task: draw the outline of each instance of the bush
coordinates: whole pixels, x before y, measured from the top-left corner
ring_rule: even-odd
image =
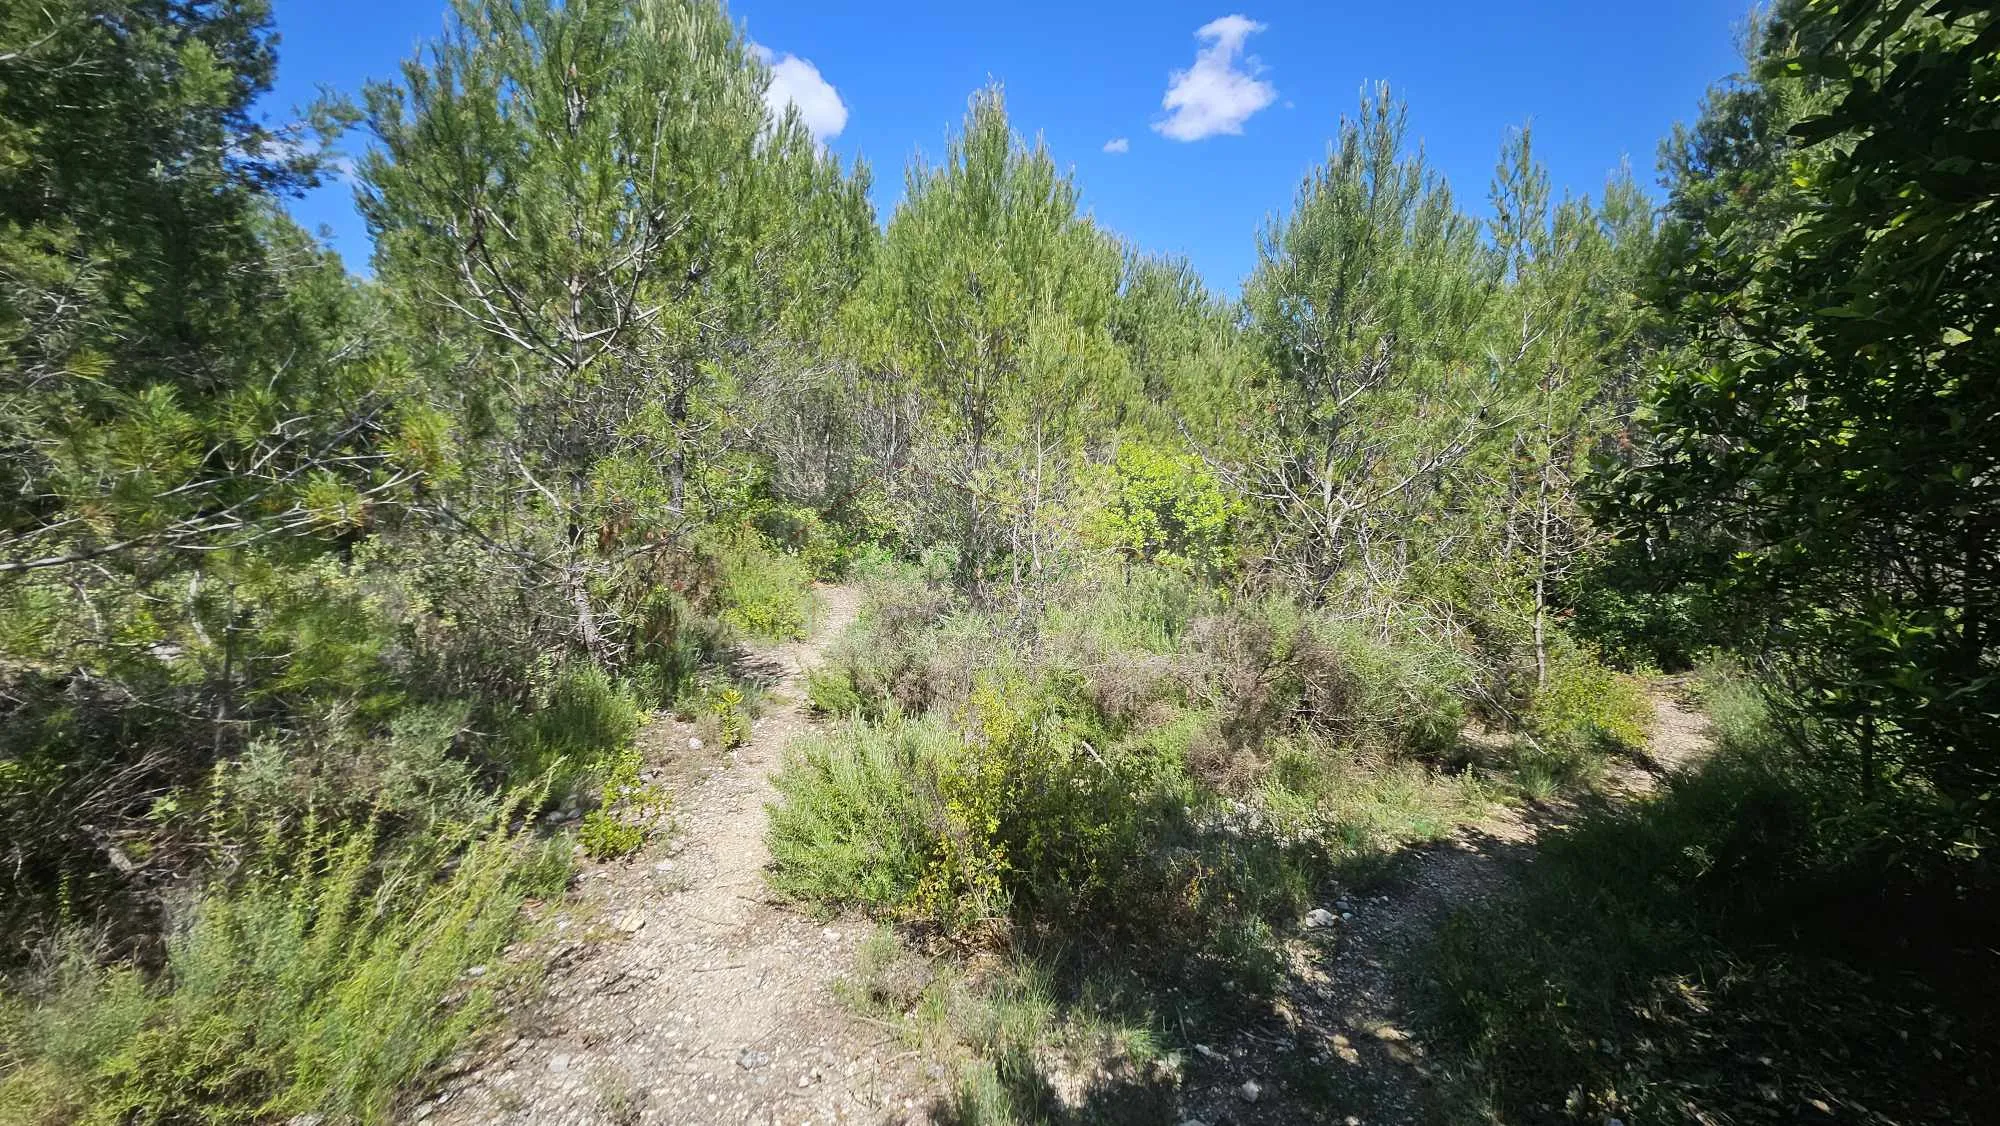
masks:
[[[1461,697],[1472,685],[1471,667],[1462,655],[1427,640],[1392,638],[1354,623],[1322,618],[1275,597],[1246,605],[1195,622],[1189,637],[1200,661],[1190,672],[1190,693],[1220,709],[1223,734],[1235,748],[1259,748],[1286,732],[1300,728],[1349,746],[1438,758],[1448,757],[1457,747],[1464,715]]]
[[[683,712],[696,721],[709,745],[724,749],[737,747],[746,741],[750,732],[750,721],[745,693],[740,686],[710,680],[703,684]]]
[[[643,721],[637,700],[605,671],[586,661],[572,661],[555,673],[539,708],[517,721],[503,745],[510,780],[519,786],[547,777],[553,792],[562,794],[609,756],[627,747]]]
[[[772,809],[769,832],[773,863],[769,878],[773,888],[797,898],[834,907],[863,906],[894,915],[912,901],[935,852],[931,775],[959,753],[960,735],[933,720],[898,721],[883,725],[853,723],[803,737],[788,750],[785,765],[775,782],[781,799]]]
[[[1527,715],[1529,726],[1543,746],[1562,753],[1636,751],[1645,747],[1656,710],[1639,680],[1608,669],[1588,652],[1576,647],[1555,647],[1551,652],[1546,681],[1534,695]]]
[[[631,855],[642,847],[668,805],[667,795],[660,787],[644,779],[641,774],[643,760],[637,749],[627,748],[615,757],[607,770],[600,797],[600,807],[585,815],[577,839],[587,855],[599,861]]]
[[[1097,521],[1097,538],[1131,558],[1174,571],[1210,578],[1228,573],[1236,567],[1235,524],[1241,506],[1223,488],[1207,465],[1198,458],[1166,451],[1140,442],[1122,442],[1109,471],[1109,499]]]
[[[101,969],[74,943],[28,992],[0,1003],[0,1039],[11,1067],[0,1083],[0,1123],[142,1122],[263,1123],[304,1114],[368,1123],[391,1121],[397,1096],[451,1056],[476,1031],[510,978],[497,959],[519,931],[524,899],[558,894],[568,878],[560,848],[490,829],[384,854],[371,827],[328,834],[309,822],[301,839],[270,838],[255,872],[234,886],[214,886],[196,902],[190,925],[169,943],[166,973],[152,986],[131,968]]]
[[[726,549],[721,555],[721,586],[718,596],[723,622],[749,636],[769,640],[792,640],[804,637],[811,617],[813,576],[807,564],[796,557],[773,552],[755,543]]]
[[[932,719],[849,724],[836,734],[808,743],[789,761],[777,784],[783,799],[771,824],[775,885],[793,895],[834,904],[859,904],[961,933],[1004,922],[1014,910],[1038,919],[1072,919],[1109,908],[1125,867],[1141,850],[1146,797],[1156,791],[1161,771],[1147,756],[1116,750],[1104,741],[1074,679],[1033,680],[997,672],[982,678],[967,707],[973,733],[964,736]]]

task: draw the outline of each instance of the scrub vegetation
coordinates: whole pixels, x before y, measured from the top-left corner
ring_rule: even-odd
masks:
[[[867,166],[844,163],[764,98],[771,73],[719,0],[454,0],[442,34],[356,101],[331,95],[279,128],[252,112],[280,60],[264,0],[55,0],[0,9],[0,1124],[395,1122],[538,981],[538,936],[579,863],[619,863],[676,830],[673,798],[640,751],[648,725],[679,716],[719,752],[751,739],[763,686],[744,649],[806,639],[829,581],[861,586],[864,608],[807,681],[818,723],[788,745],[769,817],[770,885],[805,913],[862,913],[880,927],[846,981],[847,1003],[951,1070],[943,1121],[1175,1121],[1207,1046],[1279,1011],[1304,921],[1357,888],[1389,897],[1438,844],[1502,816],[1543,818],[1536,859],[1443,916],[1393,965],[1428,1053],[1420,1112],[1442,1122],[1966,1122],[1986,1114],[1997,1051],[1993,835],[2000,826],[2000,20],[1970,0],[1779,0],[1752,23],[1746,60],[1662,146],[1663,203],[1620,174],[1590,196],[1555,193],[1526,127],[1507,137],[1489,185],[1451,185],[1425,161],[1389,88],[1369,92],[1256,240],[1258,263],[1237,300],[1098,224],[1057,156],[1013,127],[999,86],[975,91],[940,157],[913,159],[892,213],[874,214]],[[344,131],[371,138],[351,172],[375,248],[361,279],[285,216],[284,200],[335,175]],[[1633,794],[1667,692],[1710,716],[1715,752]],[[1344,1115],[1335,1047],[1302,1043],[1270,1114]]]

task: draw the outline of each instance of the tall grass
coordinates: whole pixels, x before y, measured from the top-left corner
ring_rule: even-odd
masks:
[[[529,967],[504,965],[500,956],[520,931],[524,901],[559,894],[567,879],[566,849],[492,828],[384,853],[372,827],[325,831],[310,822],[297,840],[269,839],[253,873],[202,893],[170,940],[164,971],[150,980],[130,967],[99,968],[77,941],[0,1007],[0,1119],[7,1126],[132,1123],[261,1123],[314,1113],[331,1122],[391,1122],[399,1092],[409,1090],[477,1032],[503,989]]]

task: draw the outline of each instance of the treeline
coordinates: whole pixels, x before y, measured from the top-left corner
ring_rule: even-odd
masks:
[[[1325,881],[1501,799],[1587,786],[1609,755],[1642,744],[1650,707],[1630,671],[1726,660],[1800,819],[1844,828],[1787,842],[1785,879],[1832,865],[1980,888],[1993,825],[1995,428],[1993,17],[1976,4],[1784,3],[1766,17],[1750,77],[1720,88],[1665,148],[1665,208],[1620,173],[1594,198],[1555,194],[1524,129],[1502,147],[1481,220],[1420,157],[1386,88],[1366,99],[1276,221],[1239,302],[1097,225],[1054,155],[1014,131],[998,88],[977,92],[938,162],[915,160],[886,223],[869,206],[870,170],[843,164],[763,99],[770,75],[711,0],[458,0],[442,37],[355,104],[331,98],[279,130],[252,114],[277,62],[263,3],[67,0],[0,10],[0,821],[4,827],[0,1112],[29,1122],[383,1120],[534,968],[475,977],[564,886],[573,841],[598,858],[634,851],[664,824],[632,739],[649,711],[669,708],[739,740],[756,691],[733,671],[734,644],[806,629],[813,579],[865,580],[871,607],[812,695],[843,723],[794,757],[773,834],[780,888],[868,908],[953,943],[1054,941],[1102,964],[1145,942],[1165,966],[1270,969],[1274,927]],[[358,127],[372,140],[353,174],[375,247],[373,278],[358,280],[283,215],[285,197],[335,174],[337,136]],[[1008,1067],[982,1057],[965,1096],[1009,1115]],[[1456,1027],[1485,1020],[1467,985]]]

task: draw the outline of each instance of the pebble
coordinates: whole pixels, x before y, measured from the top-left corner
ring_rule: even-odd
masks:
[[[770,1053],[746,1048],[737,1061],[740,1067],[746,1070],[753,1070],[767,1066],[773,1061]]]
[[[1310,929],[1317,929],[1334,926],[1337,921],[1333,913],[1323,908],[1315,908],[1305,916],[1305,928]]]
[[[644,913],[636,910],[626,912],[619,917],[614,924],[617,930],[626,934],[635,934],[646,925],[647,919]]]
[[[697,751],[703,749],[703,741],[698,737],[690,737],[687,744],[690,751]]]
[[[1247,1080],[1238,1088],[1237,1093],[1244,1102],[1253,1103],[1258,1101],[1262,1093],[1262,1087],[1253,1080]]]

